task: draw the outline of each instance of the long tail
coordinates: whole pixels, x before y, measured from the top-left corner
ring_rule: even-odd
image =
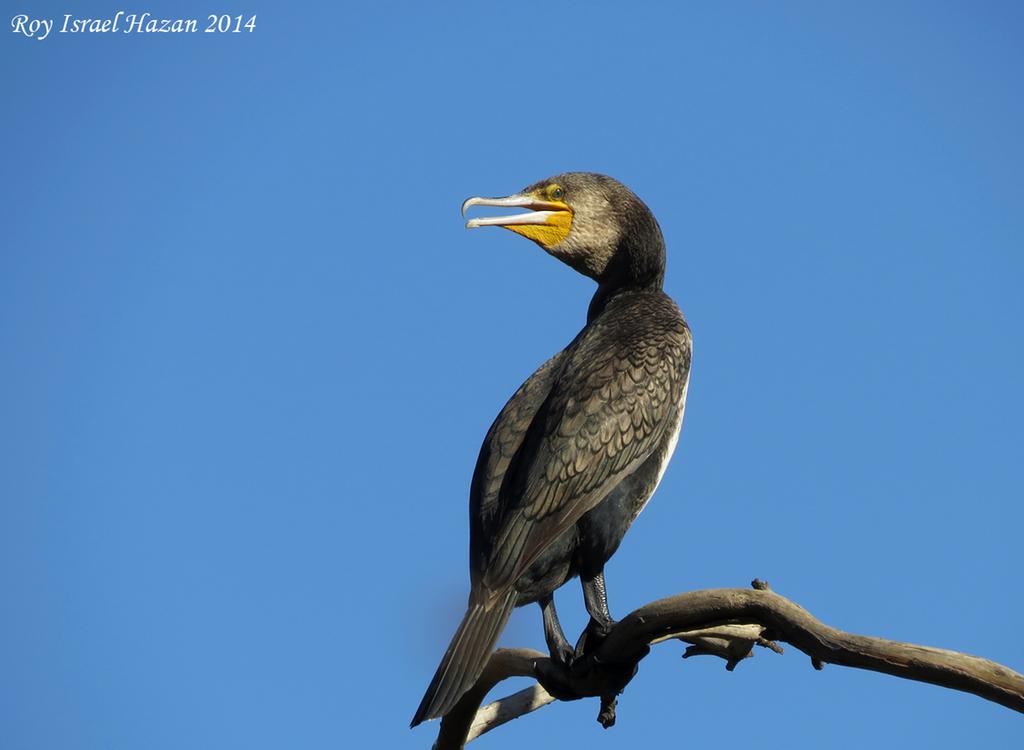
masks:
[[[440,717],[448,713],[463,695],[478,679],[515,605],[516,595],[514,590],[487,604],[471,604],[449,646],[410,724],[414,727],[424,721]]]

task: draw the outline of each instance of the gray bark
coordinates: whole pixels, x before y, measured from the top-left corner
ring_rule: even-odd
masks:
[[[615,696],[631,678],[635,664],[647,654],[650,645],[673,638],[691,643],[684,656],[711,654],[726,659],[728,670],[750,655],[755,644],[781,652],[775,641],[786,642],[808,655],[817,670],[827,663],[870,670],[968,692],[1024,714],[1024,676],[990,660],[948,650],[847,633],[820,622],[799,605],[771,591],[765,583],[754,580],[752,589],[713,589],[679,594],[642,606],[619,622],[591,658],[593,668],[554,682],[552,676],[558,672],[545,654],[529,649],[500,649],[494,653],[477,683],[442,721],[434,750],[454,750],[501,724],[537,709],[555,700],[540,684],[480,708],[486,693],[501,681],[512,676],[535,676],[564,698],[601,696],[600,722],[607,727],[615,722]]]

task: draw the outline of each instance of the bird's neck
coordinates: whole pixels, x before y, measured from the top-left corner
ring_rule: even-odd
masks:
[[[665,262],[664,246],[659,233],[657,240],[631,247],[628,243],[619,248],[606,270],[598,280],[598,287],[591,301],[588,311],[588,324],[596,319],[614,299],[624,294],[661,291],[663,287]]]
[[[662,279],[647,284],[610,286],[600,285],[591,300],[588,310],[587,320],[588,324],[596,320],[612,302],[624,295],[643,293],[653,293],[662,291]]]

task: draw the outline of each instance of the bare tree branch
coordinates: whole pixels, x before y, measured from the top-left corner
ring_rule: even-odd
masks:
[[[469,690],[442,721],[437,741],[434,746],[435,750],[444,750],[448,748],[461,748],[472,739],[469,735],[480,705],[487,693],[499,682],[510,677],[522,676],[535,677],[535,665],[538,660],[547,658],[543,653],[530,649],[498,649],[491,656],[483,672],[473,688]],[[509,717],[480,730],[474,737],[516,716]],[[510,700],[506,698],[498,703]]]
[[[684,656],[711,654],[726,659],[728,670],[752,654],[754,644],[782,652],[774,641],[785,641],[811,657],[812,665],[819,670],[827,663],[870,670],[967,692],[1024,713],[1024,676],[990,660],[948,650],[847,633],[824,624],[795,603],[771,591],[765,582],[754,580],[754,589],[717,589],[682,593],[645,605],[620,621],[592,656],[593,669],[552,681],[557,668],[545,654],[529,649],[500,649],[493,654],[478,682],[442,721],[434,750],[456,750],[487,731],[556,700],[539,684],[479,709],[486,693],[502,680],[515,676],[538,677],[549,689],[566,699],[588,696],[602,696],[600,721],[607,727],[616,720],[614,695],[629,679],[634,665],[648,653],[649,645],[675,638],[691,643]],[[602,670],[601,665],[614,665],[620,679],[626,670],[627,676],[617,682]]]

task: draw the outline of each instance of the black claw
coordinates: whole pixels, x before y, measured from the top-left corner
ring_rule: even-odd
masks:
[[[566,643],[561,647],[556,650],[551,652],[551,659],[562,667],[567,669],[571,667],[575,659],[575,651]]]
[[[603,642],[611,632],[617,623],[617,621],[609,619],[604,621],[600,621],[592,618],[576,643],[575,653],[576,658],[580,659],[587,655],[595,653]]]

